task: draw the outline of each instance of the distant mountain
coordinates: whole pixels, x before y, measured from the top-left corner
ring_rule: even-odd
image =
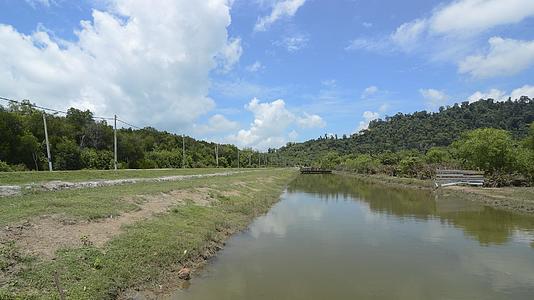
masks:
[[[305,163],[310,162],[330,151],[335,151],[341,154],[362,153],[378,153],[386,151],[413,150],[424,152],[432,147],[439,146],[447,146],[460,137],[463,132],[474,129],[488,127],[508,130],[517,138],[521,138],[527,135],[529,123],[534,122],[534,100],[527,97],[514,101],[496,102],[491,99],[478,101],[473,103],[465,102],[446,107],[441,107],[439,112],[432,112],[422,111],[409,114],[399,113],[393,116],[371,122],[368,129],[348,137],[341,138],[329,137],[322,137],[301,143],[291,143],[281,148],[277,151],[280,156],[299,163]]]

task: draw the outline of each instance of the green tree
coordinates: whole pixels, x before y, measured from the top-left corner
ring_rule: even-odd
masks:
[[[507,171],[513,169],[515,159],[513,153],[515,143],[510,133],[504,130],[492,128],[485,128],[466,132],[460,140],[454,142],[453,146],[456,150],[459,157],[465,166],[471,168],[475,168],[491,172],[500,171]]]

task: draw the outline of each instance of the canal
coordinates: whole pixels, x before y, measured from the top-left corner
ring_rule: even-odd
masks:
[[[172,294],[171,299],[377,299],[534,299],[534,217],[517,214],[477,205],[472,202],[441,198],[428,191],[397,189],[362,183],[353,178],[331,175],[302,175],[294,181],[267,215],[257,218],[246,231],[231,238],[225,247],[187,287]]]

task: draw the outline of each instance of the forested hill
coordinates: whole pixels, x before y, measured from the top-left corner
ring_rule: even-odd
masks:
[[[439,112],[432,113],[424,111],[407,114],[399,113],[391,117],[387,117],[383,120],[377,120],[370,122],[369,129],[348,137],[339,138],[333,137],[322,137],[302,143],[293,143],[279,149],[278,153],[289,159],[303,163],[310,162],[330,151],[335,151],[340,154],[365,153],[373,154],[386,151],[413,150],[424,152],[432,147],[441,146],[447,146],[460,137],[466,131],[484,127],[509,130],[516,138],[521,138],[527,135],[530,123],[534,122],[534,100],[523,97],[517,101],[496,102],[492,100],[482,100],[472,103],[464,102],[453,106],[440,108]]]

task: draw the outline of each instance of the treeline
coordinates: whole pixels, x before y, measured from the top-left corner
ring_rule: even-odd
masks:
[[[331,152],[316,160],[315,165],[324,168],[341,170],[364,174],[379,174],[426,179],[432,178],[437,168],[459,168],[480,170],[485,171],[488,177],[488,185],[495,186],[517,185],[524,186],[534,184],[534,124],[533,122],[527,135],[524,139],[515,139],[511,133],[505,130],[492,128],[483,128],[465,132],[460,138],[447,147],[434,147],[425,152],[414,150],[403,150],[396,152],[386,151],[374,154],[357,154],[341,155],[336,152]]]
[[[92,112],[70,108],[65,116],[50,114],[46,114],[48,132],[54,170],[101,169],[112,169],[114,165],[114,156],[113,152],[114,138],[113,127],[104,120],[95,120]],[[11,104],[6,107],[0,105],[0,171],[29,170],[48,170],[43,122],[43,113],[27,101],[20,104]],[[182,168],[182,136],[147,127],[139,130],[122,128],[117,130],[117,140],[119,168]],[[216,144],[185,137],[185,167],[213,167],[217,165],[215,153]],[[232,145],[218,145],[219,158],[217,163],[221,167],[237,167],[238,148]],[[266,164],[266,158],[261,153],[247,149],[239,151],[240,167],[255,167]]]
[[[482,128],[493,128],[507,130],[513,138],[519,139],[523,138],[528,134],[529,126],[534,120],[534,101],[527,97],[523,97],[514,101],[496,102],[491,99],[478,101],[473,103],[465,102],[446,107],[441,107],[438,112],[429,112],[423,111],[410,114],[399,113],[393,116],[371,122],[368,129],[350,136],[324,136],[302,143],[292,143],[279,149],[280,154],[298,164],[309,165],[332,150],[343,155],[359,153],[364,154],[373,154],[387,152],[397,152],[405,150],[413,150],[423,153],[434,147],[447,147],[462,136],[467,131]]]

